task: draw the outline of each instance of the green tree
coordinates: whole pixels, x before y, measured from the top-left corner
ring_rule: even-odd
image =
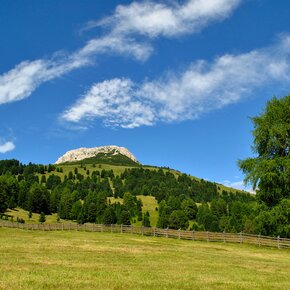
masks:
[[[29,193],[29,201],[28,199],[29,209],[33,212],[39,213],[43,212],[47,214],[51,212],[49,210],[50,196],[48,190],[43,186],[37,183],[34,183],[31,187]]]
[[[181,204],[181,208],[186,214],[188,218],[189,219],[191,220],[196,218],[197,213],[198,209],[196,204],[193,200],[188,198],[189,199],[184,199]]]
[[[170,209],[167,205],[165,200],[162,200],[159,204],[159,215],[157,225],[158,228],[167,228],[169,224]]]
[[[124,205],[130,213],[130,216],[133,217],[135,216],[137,212],[137,208],[136,201],[137,201],[136,197],[131,194],[132,193],[126,192],[123,197],[123,203]]]
[[[121,224],[125,225],[129,225],[131,224],[130,219],[130,215],[129,211],[126,210],[122,210],[120,214],[120,217],[118,223]]]
[[[257,231],[266,235],[279,235],[289,237],[290,235],[289,231],[290,217],[289,210],[286,205],[289,205],[290,191],[290,99],[290,95],[280,99],[274,98],[268,102],[263,113],[251,119],[254,125],[253,135],[254,139],[253,150],[257,156],[253,158],[248,158],[244,160],[239,160],[238,163],[241,169],[246,174],[245,182],[253,185],[260,203],[266,205],[260,211],[254,222]]]
[[[117,222],[117,218],[114,210],[112,206],[107,207],[104,211],[103,216],[103,223],[106,224],[115,224]]]
[[[40,216],[39,217],[39,221],[40,223],[44,223],[46,221],[46,217],[44,213],[45,212],[41,212]]]
[[[77,200],[72,206],[70,214],[70,218],[73,220],[77,220],[80,213],[82,209],[82,202],[79,200]]]
[[[69,219],[70,217],[71,212],[73,203],[73,201],[70,189],[67,187],[66,187],[62,189],[58,212],[60,218],[65,219]]]
[[[238,163],[243,172],[246,174],[245,181],[252,184],[257,190],[257,197],[268,206],[275,206],[278,202],[284,198],[289,198],[290,192],[290,106],[290,95],[280,99],[274,98],[267,103],[265,111],[259,116],[252,118],[254,126],[253,134],[254,138],[253,150],[257,157],[240,160]]]
[[[5,190],[0,186],[0,212],[5,212],[8,207],[8,196]]]
[[[10,208],[15,206],[18,199],[19,191],[19,184],[16,178],[13,176],[9,174],[5,174],[5,175],[0,176],[0,212],[4,212],[7,208],[7,207],[11,207]]]
[[[203,204],[199,206],[197,215],[196,219],[199,225],[203,225],[205,230],[212,230],[212,228],[217,226],[216,223],[216,216],[213,215],[209,206],[207,203],[203,203]]]
[[[43,175],[42,174],[40,183],[46,183],[46,177],[47,176]]]
[[[169,218],[169,227],[173,229],[184,229],[184,230],[188,228],[189,224],[187,216],[183,210],[174,210],[171,214]]]
[[[19,183],[19,187],[18,202],[18,206],[19,206],[25,209],[28,209],[27,198],[27,197],[29,190],[29,186],[27,182],[25,180],[21,180]]]
[[[145,213],[144,213],[142,222],[142,226],[147,227],[151,227],[150,220],[150,215],[148,211]]]

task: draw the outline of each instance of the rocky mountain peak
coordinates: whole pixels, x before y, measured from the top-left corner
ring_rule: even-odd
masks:
[[[59,164],[62,163],[79,161],[97,156],[100,153],[115,155],[120,154],[125,156],[129,158],[133,161],[138,163],[138,162],[135,156],[126,148],[113,145],[109,145],[107,146],[103,146],[91,148],[80,148],[68,151],[55,162],[55,164]]]

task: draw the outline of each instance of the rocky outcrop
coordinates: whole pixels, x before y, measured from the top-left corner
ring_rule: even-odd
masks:
[[[111,146],[104,146],[92,148],[82,148],[71,150],[67,152],[56,161],[55,164],[78,161],[97,156],[100,153],[102,153],[114,155],[121,154],[128,157],[129,158],[135,162],[138,162],[134,155],[126,148],[113,145],[109,145]]]

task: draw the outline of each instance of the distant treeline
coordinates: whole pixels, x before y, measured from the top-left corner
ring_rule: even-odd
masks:
[[[49,165],[45,166],[30,163],[26,166],[15,160],[1,160],[0,165],[0,212],[4,212],[9,208],[19,207],[31,212],[50,214],[57,213],[60,218],[74,220],[80,223],[91,222],[110,224],[129,224],[137,220],[142,221],[144,226],[150,226],[149,214],[142,212],[142,201],[135,196],[140,195],[147,195],[154,196],[158,202],[159,217],[157,226],[161,228],[185,229],[189,228],[199,230],[238,232],[258,233],[270,235],[278,234],[262,227],[257,216],[262,207],[255,200],[255,196],[245,192],[232,192],[221,190],[217,184],[202,180],[195,179],[185,174],[174,174],[168,170],[158,169],[154,170],[140,167],[127,169],[119,175],[115,174],[113,170],[106,170],[96,167],[90,172],[85,165],[80,165],[64,175],[62,166]],[[111,203],[107,197],[123,198],[123,203]],[[86,173],[82,174],[78,171]]]

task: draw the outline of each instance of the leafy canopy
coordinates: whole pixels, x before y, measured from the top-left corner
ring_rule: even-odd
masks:
[[[290,95],[280,99],[274,98],[267,103],[264,113],[251,119],[254,125],[253,135],[254,139],[253,150],[257,157],[238,161],[239,166],[246,175],[245,182],[253,184],[254,189],[257,189],[257,195],[260,200],[270,207],[277,205],[283,198],[289,198],[290,190],[290,144]]]

